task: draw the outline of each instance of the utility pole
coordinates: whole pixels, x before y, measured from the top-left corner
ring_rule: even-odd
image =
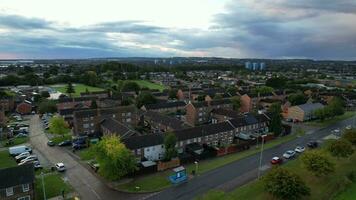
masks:
[[[46,200],[45,186],[44,183],[44,176],[43,178],[44,173],[42,172],[41,172],[42,186],[43,193],[44,199],[45,200]]]
[[[260,174],[262,162],[263,151],[264,145],[264,137],[267,135],[263,135],[261,136],[262,138],[262,142],[261,146],[260,157],[258,171],[258,179],[260,179]]]

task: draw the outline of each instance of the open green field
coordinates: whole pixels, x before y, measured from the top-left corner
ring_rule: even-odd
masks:
[[[158,191],[171,186],[170,182],[168,180],[168,176],[173,173],[168,170],[164,172],[159,172],[151,175],[139,177],[128,183],[122,184],[118,186],[118,189],[123,191],[138,192],[147,192]],[[261,149],[253,147],[250,149],[245,151],[239,152],[232,154],[207,160],[204,160],[199,163],[198,170],[197,174],[201,174],[225,165],[252,155],[258,153]],[[298,135],[289,135],[269,142],[264,145],[264,149],[268,149],[291,140],[295,139]],[[195,164],[190,164],[186,166],[187,172],[191,172],[195,168]],[[139,191],[136,187],[140,187]]]
[[[331,119],[329,119],[322,121],[318,120],[307,122],[304,124],[314,126],[325,127],[329,125],[337,122],[340,121],[350,118],[356,115],[356,112],[348,111],[343,114],[344,115],[337,116]]]
[[[2,151],[0,151],[0,169],[5,168],[17,166],[17,164],[13,157],[10,156],[8,151],[6,150]]]
[[[76,97],[80,96],[80,93],[84,92],[88,89],[89,92],[98,91],[103,91],[104,89],[96,87],[89,86],[84,84],[73,84],[75,91],[75,93],[71,95],[74,97]],[[54,85],[50,87],[52,87],[58,91],[62,93],[66,94],[66,89],[67,85],[65,84],[61,85]]]
[[[61,175],[57,173],[52,173],[54,174],[48,174],[44,175],[44,181],[46,197],[48,199],[54,197],[63,195],[62,194],[62,190],[64,190],[65,194],[73,191],[73,188],[62,179]],[[35,185],[36,197],[37,200],[44,200],[42,186],[42,181],[41,176],[37,176],[36,179]]]
[[[142,89],[142,87],[146,87],[150,89],[157,89],[161,91],[167,88],[166,87],[166,86],[159,84],[155,83],[145,80],[134,80],[134,82],[136,82]]]
[[[356,152],[350,158],[342,159],[330,158],[335,164],[335,172],[325,177],[318,178],[312,175],[312,174],[302,167],[302,163],[299,159],[293,160],[282,166],[300,175],[302,179],[306,182],[307,186],[311,189],[311,195],[302,199],[308,200],[323,200],[332,199],[341,191],[347,188],[350,189],[339,195],[352,196],[355,200],[356,193],[351,194],[356,188],[354,183],[351,187],[351,182],[346,178],[347,174],[352,171],[356,171],[355,162],[356,164]],[[231,199],[242,200],[246,199],[263,200],[276,200],[272,196],[264,192],[263,183],[262,181],[254,181],[234,190],[233,192],[227,193],[212,191],[206,194],[205,196],[198,198],[203,200],[212,199],[215,195],[220,195],[220,199]]]

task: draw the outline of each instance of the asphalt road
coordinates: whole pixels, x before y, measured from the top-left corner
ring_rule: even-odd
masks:
[[[192,199],[207,192],[208,190],[220,188],[230,190],[246,183],[247,182],[257,178],[257,174],[259,163],[260,154],[259,153],[243,159],[229,164],[201,175],[192,179],[186,183],[167,189],[147,199],[168,200],[181,200]],[[309,132],[305,135],[292,141],[285,143],[264,151],[263,153],[262,166],[261,170],[265,171],[271,167],[269,163],[271,158],[275,156],[279,156],[281,157],[284,152],[291,149],[293,150],[297,145],[301,145],[306,146],[306,143],[311,140],[315,140],[322,141],[322,138],[331,134],[331,131],[337,128],[344,128],[348,125],[352,124],[352,118],[351,118],[318,130]]]
[[[124,199],[126,200],[143,198],[144,195],[130,194],[126,193],[122,193],[111,189],[90,171],[79,163],[64,150],[59,147],[51,147],[47,146],[48,139],[44,133],[41,120],[39,119],[38,115],[32,115],[30,121],[30,143],[35,150],[39,152],[54,166],[55,163],[62,162],[64,163],[67,169],[63,175],[65,180],[69,182],[80,196],[81,199],[86,200],[119,200]]]

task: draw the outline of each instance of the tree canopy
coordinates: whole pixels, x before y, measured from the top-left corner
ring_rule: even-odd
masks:
[[[353,145],[356,146],[356,129],[354,128],[352,129],[345,130],[344,134],[343,134],[342,138],[348,141]]]
[[[325,176],[335,171],[334,167],[335,169],[334,163],[331,162],[327,155],[320,151],[314,151],[308,151],[304,153],[301,157],[301,161],[302,161],[304,167],[309,171],[316,176],[320,177],[321,176]]]
[[[301,199],[301,197],[310,195],[310,190],[306,185],[304,181],[296,174],[286,169],[279,167],[275,167],[263,177],[263,181],[265,190],[269,193],[273,195],[275,197],[279,199],[283,199],[296,200]]]
[[[136,163],[136,159],[130,150],[126,148],[126,146],[122,143],[118,137],[114,136],[104,136],[100,142],[94,146],[94,150],[96,153],[96,158],[99,164],[100,164],[99,173],[105,177],[111,180],[117,180],[129,173],[134,172],[137,168]]]
[[[241,107],[241,101],[240,97],[236,96],[234,96],[231,98],[231,102],[233,106],[233,108],[235,111],[239,111]]]
[[[68,133],[69,133],[70,130],[68,125],[65,121],[63,117],[57,116],[55,116],[51,118],[49,125],[49,131],[54,134],[62,135],[63,136]]]
[[[141,91],[136,100],[136,104],[138,108],[141,108],[143,105],[156,103],[157,101],[157,100],[150,92],[146,91]]]
[[[51,100],[43,100],[39,105],[38,109],[39,113],[43,114],[46,113],[53,113],[57,111],[57,109],[56,102]]]
[[[273,103],[269,109],[268,111],[271,113],[271,121],[269,126],[269,130],[274,133],[275,136],[279,136],[282,132],[283,128],[282,127],[282,117],[281,112],[282,114],[281,105],[278,103]]]
[[[168,161],[177,156],[177,151],[175,146],[177,141],[175,134],[171,133],[167,133],[164,139],[165,152],[164,159],[164,160]]]
[[[340,140],[335,140],[331,142],[328,146],[328,151],[335,157],[342,158],[346,158],[352,155],[354,152],[352,145],[350,142],[344,139],[338,139]]]

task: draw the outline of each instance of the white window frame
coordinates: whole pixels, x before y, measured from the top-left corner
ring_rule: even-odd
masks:
[[[28,196],[25,196],[17,198],[17,200],[30,200],[31,199],[30,195],[26,195]]]
[[[31,189],[30,188],[29,184],[22,184],[22,190],[23,192],[27,192]]]
[[[9,197],[7,196],[12,196],[14,194],[13,187],[8,187],[10,188],[6,188],[6,196]]]

